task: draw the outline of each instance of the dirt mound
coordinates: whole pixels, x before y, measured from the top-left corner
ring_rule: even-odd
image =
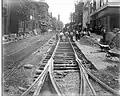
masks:
[[[110,44],[112,40],[115,35],[115,33],[111,32],[107,32],[105,36],[105,41],[108,46]]]
[[[114,37],[111,42],[111,45],[113,45],[112,48],[116,47],[119,48],[120,48],[120,32],[118,32]]]

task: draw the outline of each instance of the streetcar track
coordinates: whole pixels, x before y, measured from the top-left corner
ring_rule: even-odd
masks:
[[[37,46],[38,47],[33,50],[32,52],[25,54],[25,56],[22,56],[18,59],[19,60],[13,61],[14,66],[10,66],[9,70],[7,70],[7,72],[4,71],[4,79],[9,78],[14,73],[14,71],[23,66],[23,65],[19,65],[20,61],[26,58],[26,57],[28,57],[31,53],[38,49],[40,46]],[[9,67],[9,66],[6,66]],[[15,67],[18,67],[18,68]],[[9,70],[10,70],[10,71]],[[12,70],[12,71],[11,71]]]
[[[86,61],[85,62],[84,62],[81,60],[87,60],[85,58],[80,59],[78,54],[76,52],[73,45],[76,43],[70,43],[69,45],[69,42],[66,43],[62,42],[58,42],[55,48],[55,44],[52,50],[48,55],[49,58],[47,58],[47,55],[44,61],[43,59],[43,67],[42,65],[37,69],[40,71],[38,76],[34,83],[37,82],[35,83],[39,82],[39,84],[37,86],[35,91],[32,96],[38,96],[40,94],[42,87],[45,82],[45,77],[49,75],[50,75],[50,79],[53,86],[56,91],[58,96],[67,96],[66,92],[61,88],[58,81],[62,80],[70,72],[79,72],[80,80],[80,86],[79,93],[76,93],[81,95],[79,96],[86,95],[91,95],[85,90],[91,90],[91,94],[92,96],[96,96],[98,94],[91,83],[89,77],[87,76],[90,76],[97,82],[101,81],[94,78],[94,77],[90,75],[89,71],[84,67],[82,63],[84,63],[85,64],[87,62],[86,66],[88,64],[90,64]],[[22,94],[22,96],[26,96],[29,93],[33,86],[35,86],[33,83],[32,86],[26,91]],[[109,90],[110,94],[112,93],[113,94],[118,95],[118,93],[114,90],[112,89],[111,91],[107,86],[105,90]],[[103,82],[101,83],[97,83],[101,85],[99,86],[106,85]],[[70,48],[69,52],[69,50],[67,48]],[[70,45],[73,47],[70,47]],[[62,49],[64,49],[65,47],[65,50]],[[39,80],[41,79],[42,79],[43,80]],[[53,55],[52,53],[53,51]],[[93,68],[94,70],[94,67]],[[96,71],[96,68],[95,69]]]
[[[82,66],[81,67],[78,60],[79,58],[78,58],[77,54],[72,44],[71,45],[75,54],[76,60],[78,62],[78,65],[81,73],[81,87],[80,87],[80,96],[88,95],[88,94],[86,94],[87,91],[86,90],[89,87],[91,89],[91,92],[92,94],[91,94],[92,96],[96,96],[98,94],[95,92],[95,89],[93,87],[89,79],[88,79],[88,75],[87,72],[85,72],[85,69]],[[85,84],[88,83],[88,86]],[[86,59],[86,58],[85,59]],[[90,95],[90,94],[89,95]]]
[[[14,51],[14,50],[11,52],[3,56],[5,57],[9,56],[21,51],[22,50],[29,47],[30,46],[31,46],[36,43],[43,40],[40,39],[31,43],[25,42],[23,42],[27,44],[25,45],[28,45],[18,50]],[[42,36],[42,38],[43,38],[43,37]]]
[[[9,78],[13,73],[16,72],[19,68],[23,67],[24,64],[19,64],[21,60],[24,58],[24,59],[27,57],[32,53],[41,47],[44,47],[46,45],[46,43],[48,43],[51,40],[51,38],[53,38],[54,36],[49,39],[49,40],[47,40],[47,42],[46,41],[42,42],[43,43],[42,46],[40,45],[40,46],[37,46],[37,48],[34,49],[34,50],[32,50],[32,52],[29,53],[29,52],[27,54],[25,54],[25,56],[21,56],[21,58],[19,58],[19,60],[14,61],[14,67],[12,67],[12,69],[11,68],[5,72],[4,72],[4,79],[6,80],[7,78]],[[44,42],[46,42],[46,43],[44,44]],[[35,42],[38,43],[38,42]]]
[[[8,55],[4,56],[4,60],[5,59],[10,56],[22,51],[28,48],[29,47],[33,46],[35,44],[45,42],[45,41],[40,40],[31,44],[28,44],[30,45],[23,48],[12,53]]]
[[[39,85],[43,85],[44,82],[44,80],[43,81],[44,77],[46,77],[48,71],[49,65],[51,63],[50,57],[51,57],[52,53],[54,50],[55,49],[55,45],[52,46],[51,50],[50,50],[51,52],[48,53],[48,55],[45,57],[45,60],[47,58],[46,62],[44,62],[43,66],[44,65],[44,68],[42,68],[42,71],[39,70],[39,68],[37,69],[38,70],[36,74],[39,74],[36,79],[36,77],[33,83],[21,96],[26,96],[27,94],[29,94],[30,91],[31,91],[31,90],[36,85],[36,83],[40,83],[38,85],[39,88],[36,89],[36,91],[33,93],[33,95],[38,94],[38,91],[40,91],[40,90],[42,86]],[[49,58],[46,57],[49,56]],[[45,61],[43,60],[42,62]],[[38,72],[38,71],[40,71]],[[49,55],[50,55],[50,56]],[[41,81],[42,81],[42,82]]]
[[[107,85],[95,76],[89,71],[90,69],[93,69],[96,70],[96,68],[94,67],[93,66],[91,67],[91,66],[88,66],[86,67],[86,65],[90,63],[90,64],[93,64],[90,61],[89,63],[86,63],[86,61],[84,62],[82,61],[83,60],[83,58],[79,59],[81,57],[80,54],[76,53],[77,54],[77,58],[79,63],[86,71],[88,75],[99,84],[100,84],[101,87],[104,87],[106,90],[109,90],[110,93],[115,94],[116,96],[119,96],[120,94],[118,92]],[[80,52],[83,55],[83,53],[82,52]],[[78,52],[77,50],[76,52]],[[86,58],[84,60],[86,60]],[[83,57],[85,57],[83,56]],[[79,49],[80,50],[80,49]],[[89,70],[88,69],[89,69]]]

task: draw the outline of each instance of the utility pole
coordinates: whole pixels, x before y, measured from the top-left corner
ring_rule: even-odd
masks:
[[[73,13],[71,11],[69,19],[71,23],[73,20]]]
[[[90,0],[88,0],[88,22],[90,25]]]
[[[7,0],[6,4],[7,6],[7,18],[6,22],[7,20],[6,25],[6,33],[9,34],[8,30],[9,31],[10,18],[10,4],[9,0]]]
[[[60,21],[60,15],[58,13],[58,21]]]

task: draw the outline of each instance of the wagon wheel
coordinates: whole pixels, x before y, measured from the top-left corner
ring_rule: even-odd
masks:
[[[112,59],[112,56],[111,58],[110,54],[107,53],[105,57],[107,58],[105,59]]]
[[[115,46],[115,42],[113,42],[110,44],[110,48],[114,48]]]
[[[120,58],[118,57],[114,57],[116,61],[117,60],[119,62],[120,62]]]

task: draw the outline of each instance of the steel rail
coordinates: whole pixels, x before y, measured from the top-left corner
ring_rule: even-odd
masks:
[[[51,60],[49,60],[47,64],[48,66],[48,67],[45,72],[41,77],[38,82],[37,88],[36,89],[33,95],[34,96],[38,96],[40,92],[42,86],[44,82],[48,72],[50,63],[51,63]]]
[[[47,72],[49,67],[49,63],[47,63],[46,66],[45,66],[43,71],[42,72],[32,85],[20,96],[26,96],[35,85],[35,84],[39,83],[37,82],[43,80],[41,79],[44,75],[45,77],[46,72]]]
[[[82,64],[80,59],[79,62],[81,63],[81,67],[82,65],[83,67],[89,75],[90,76],[100,84],[105,88],[111,92],[112,93],[116,95],[116,96],[120,96],[120,93],[110,87],[106,84],[104,83],[95,76],[88,70],[87,71],[87,67],[86,69]]]
[[[71,42],[70,43],[70,39],[69,41],[75,54],[76,60],[78,62],[79,66],[80,70],[81,68],[80,72],[82,72],[83,76],[82,74],[83,81],[84,79],[84,85],[80,86],[83,88],[82,86],[85,86],[86,83],[85,82],[87,82],[93,94],[93,96],[96,96],[97,95],[93,87],[92,86],[92,85],[87,77],[87,73],[85,71],[82,66],[81,67],[78,61],[78,59],[79,59],[75,50]],[[85,91],[84,93],[82,92],[80,92],[81,95],[85,95]],[[80,89],[80,91],[86,90],[84,89]],[[83,84],[83,83],[82,82],[82,84]]]
[[[53,61],[53,57],[57,48],[58,45],[58,41],[57,44],[50,59],[49,59],[47,64],[45,66],[43,71],[42,72],[32,85],[20,96],[26,96],[35,85],[36,84],[38,83],[37,87],[33,95],[34,96],[38,96],[40,92],[46,77],[48,72],[50,73],[49,76],[50,74],[50,78],[55,89],[59,96],[62,96],[60,93],[58,88],[55,82],[52,78],[53,78],[51,74],[52,74],[50,70],[52,67],[49,67],[52,65]]]
[[[76,60],[80,62],[79,63],[85,70],[89,76],[90,76],[100,84],[105,88],[111,92],[112,93],[116,95],[116,96],[120,96],[120,93],[108,86],[108,85],[104,83],[91,73],[87,68],[83,66],[82,62],[83,61],[79,59],[77,55],[77,52],[76,54]],[[79,54],[78,53],[78,55],[79,55]]]
[[[52,58],[51,66],[49,67],[49,71],[50,75],[49,73],[51,81],[58,95],[59,96],[63,96],[62,93],[62,92],[58,86],[53,76],[53,66],[52,68],[53,64],[53,60]]]
[[[81,67],[79,65],[80,73],[81,80],[80,87],[80,96],[81,96],[85,93],[83,92],[85,88],[83,88],[85,85],[85,80],[84,82],[85,78],[84,76],[83,76]],[[69,41],[70,43],[74,52],[76,60],[78,57],[72,44],[70,41],[69,39]]]
[[[80,96],[82,96],[84,91],[83,88],[84,84],[83,77],[84,79],[82,72],[81,71],[82,71],[80,67],[80,74],[81,79],[80,88]]]
[[[57,84],[57,83],[53,75],[53,62],[54,62],[53,58],[55,55],[55,53],[58,47],[58,44],[61,42],[58,40],[57,44],[52,54],[51,58],[50,58],[45,66],[43,71],[42,72],[32,85],[20,96],[26,96],[35,85],[36,84],[38,84],[36,89],[33,95],[34,96],[38,96],[40,92],[44,82],[45,82],[45,79],[47,75],[47,73],[49,73],[48,76],[49,74],[50,78],[52,84],[54,88],[57,93],[58,96],[62,96],[66,95],[64,94],[63,93]],[[92,74],[90,73],[89,72],[82,64],[82,59],[81,61],[78,57],[78,55],[75,50],[71,42],[70,41],[69,39],[69,41],[71,45],[74,52],[76,61],[78,62],[79,67],[81,74],[80,72],[81,79],[80,94],[80,96],[87,95],[85,94],[86,92],[86,82],[87,84],[91,90],[91,91],[93,95],[94,96],[96,96],[96,93],[90,82],[88,78],[88,75],[90,75],[93,79],[96,78],[95,80],[97,81],[101,81]],[[119,96],[119,94],[115,92],[115,94]],[[102,81],[103,85],[104,85],[104,84]],[[101,82],[100,84],[102,85]]]
[[[83,75],[81,67],[79,65],[80,73],[81,80],[80,87],[80,96],[86,95],[84,94],[85,86],[85,76]],[[79,58],[78,57],[74,48],[72,44],[73,43],[70,43],[73,49],[75,56],[75,58]],[[70,41],[70,40],[69,39],[69,41]],[[83,87],[84,87],[84,88],[83,89]]]
[[[60,39],[59,39],[53,54],[52,53],[51,59],[51,63],[49,68],[50,78],[53,85],[58,95],[59,96],[64,96],[61,94],[63,94],[59,87],[58,86],[53,76],[53,62],[54,62],[53,58],[55,55],[55,53],[58,47],[59,42],[60,44]]]
[[[91,83],[90,82],[88,78],[88,76],[85,70],[84,70],[82,66],[80,66],[80,63],[79,65],[81,68],[81,70],[84,76],[85,82],[86,80],[93,94],[93,96],[96,96],[97,95],[94,88],[93,88]],[[84,92],[83,96],[85,94]],[[77,62],[79,62],[78,60]]]
[[[26,96],[35,85],[36,84],[38,83],[38,87],[43,87],[41,86],[44,83],[44,80],[47,73],[48,72],[49,66],[50,65],[50,60],[47,62],[47,64],[45,65],[44,69],[41,74],[38,77],[32,85],[21,96]],[[37,94],[37,91],[35,91],[34,95]],[[37,90],[40,90],[40,88],[37,88]],[[53,38],[52,36],[51,38]],[[51,39],[47,43],[50,41]],[[39,82],[39,83],[38,82]]]
[[[59,96],[66,96],[66,93],[65,95],[59,87],[53,75],[53,63],[52,61],[50,68],[49,66],[50,71],[49,69],[50,73],[50,77],[52,82],[54,86],[57,90],[55,91],[57,91]],[[69,43],[67,42],[63,42],[67,44]],[[56,51],[58,46],[57,44]],[[53,56],[56,56],[54,54],[56,53],[54,53]],[[60,44],[60,39],[59,42]],[[53,61],[54,61],[54,60],[53,59]]]
[[[38,96],[40,92],[42,86],[44,82],[45,78],[46,77],[48,72],[50,73],[48,74],[50,77],[52,83],[58,95],[58,96],[62,96],[58,86],[57,85],[53,78],[52,74],[52,70],[50,70],[54,67],[52,67],[53,61],[53,57],[55,53],[59,43],[59,41],[58,41],[56,46],[51,57],[48,62],[49,67],[47,71],[46,70],[46,74],[44,74],[44,75],[39,82],[37,88],[34,93],[33,96]],[[41,81],[42,81],[42,82],[41,83]]]
[[[80,96],[82,96],[84,94],[85,96],[84,91],[85,88],[83,88],[85,85],[85,80],[84,82],[85,78],[84,76],[83,76],[81,67],[79,65],[80,73],[81,80],[80,87]],[[70,41],[69,39],[69,41],[70,43],[74,52],[75,56],[75,58],[79,58],[78,57],[72,44]]]

